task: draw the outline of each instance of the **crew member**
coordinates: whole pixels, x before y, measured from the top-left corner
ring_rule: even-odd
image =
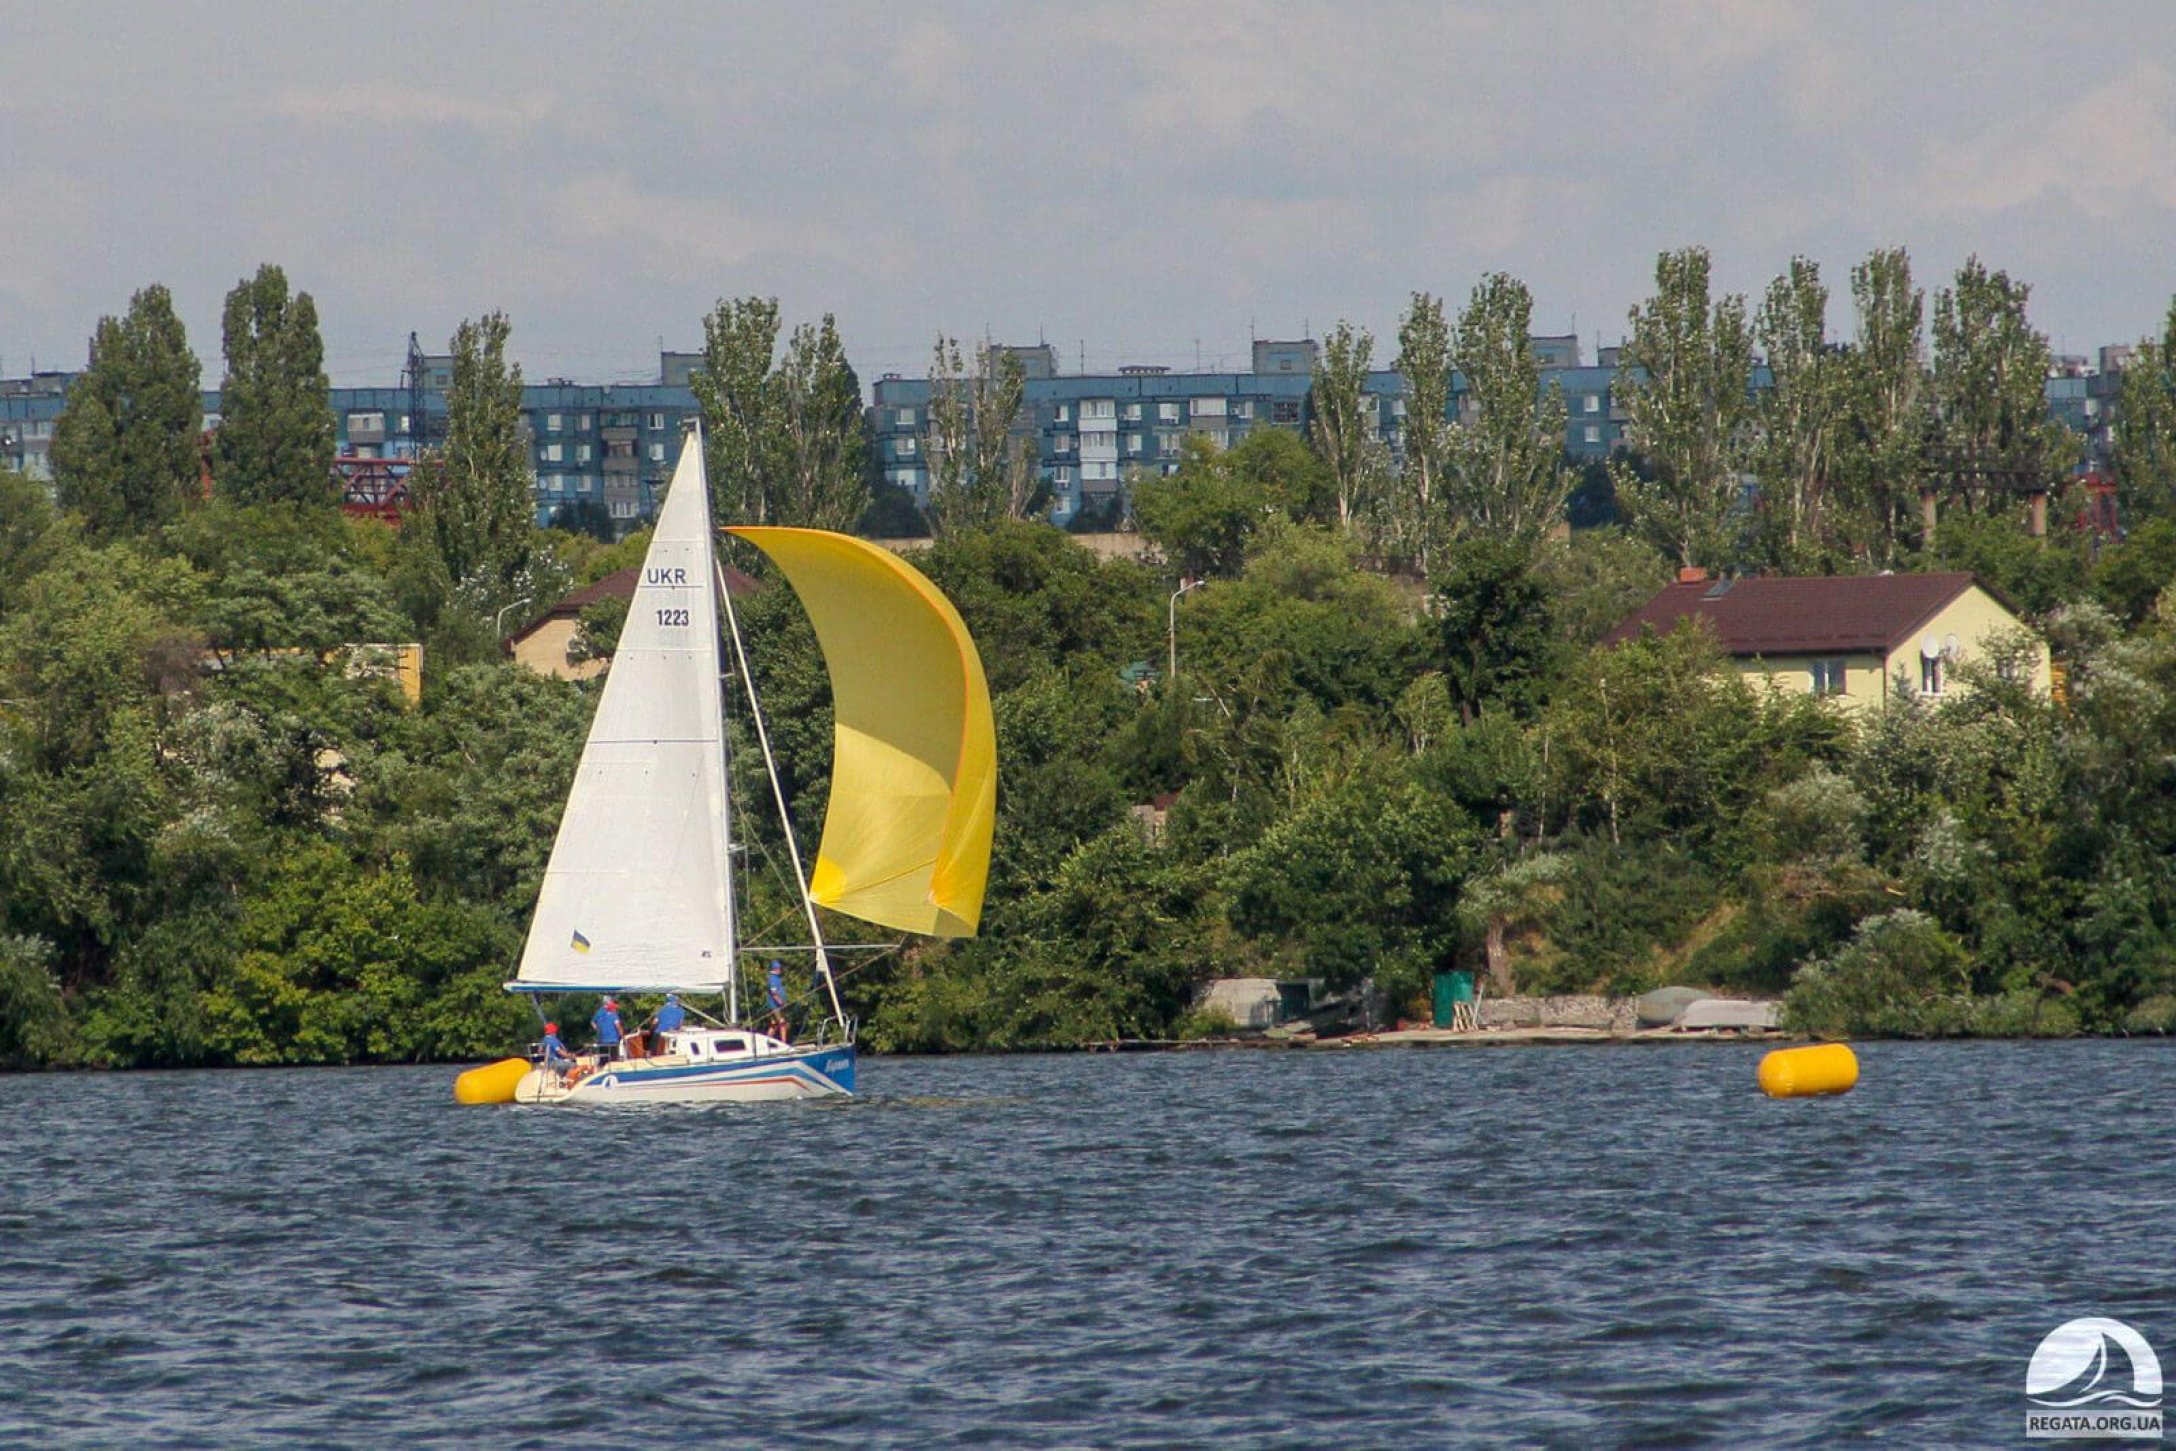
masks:
[[[542,1066],[549,1072],[562,1072],[573,1064],[573,1059],[568,1053],[559,1035],[558,1024],[548,1021],[544,1026],[544,1034],[540,1047]]]
[[[611,1059],[619,1056],[623,1030],[616,1003],[613,998],[607,997],[591,1020],[601,1058]]]
[[[655,1015],[655,1027],[659,1035],[677,1032],[685,1022],[686,1011],[675,993],[668,992],[664,1002]]]
[[[767,986],[770,1014],[767,1031],[780,1042],[789,1041],[789,1028],[786,1010],[788,999],[781,963],[775,959],[768,964]]]

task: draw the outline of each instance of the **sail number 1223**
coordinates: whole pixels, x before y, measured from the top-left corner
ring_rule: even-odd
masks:
[[[656,610],[657,622],[661,626],[686,626],[690,624],[690,611],[685,608],[660,608]]]

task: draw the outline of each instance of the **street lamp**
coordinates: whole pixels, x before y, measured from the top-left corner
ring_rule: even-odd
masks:
[[[527,606],[532,603],[531,597],[523,597],[501,607],[496,613],[494,625],[494,637],[504,641],[503,624],[506,614],[511,610]]]
[[[1169,596],[1167,637],[1168,641],[1168,667],[1167,680],[1175,683],[1177,677],[1176,650],[1176,605],[1180,597],[1186,593],[1201,586],[1207,581],[1182,577],[1180,588]]]

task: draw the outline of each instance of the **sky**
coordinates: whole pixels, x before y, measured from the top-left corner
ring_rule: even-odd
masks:
[[[1536,330],[1616,343],[1665,248],[1707,246],[1719,289],[1758,296],[1796,253],[1822,264],[1835,332],[1849,337],[1848,269],[1875,247],[1905,245],[1930,296],[1970,254],[2032,285],[2031,316],[2061,352],[2157,333],[2176,291],[2176,5],[2146,0],[2078,6],[2039,3],[1207,4],[176,5],[157,0],[0,8],[0,376],[81,366],[95,321],[154,280],[169,286],[213,383],[223,294],[267,260],[316,297],[335,385],[393,384],[412,330],[436,351],[462,318],[503,309],[528,379],[654,380],[659,347],[698,348],[702,317],[721,296],[776,295],[789,324],[833,313],[862,379],[925,372],[936,335],[1056,344],[1066,372],[1140,363],[1246,369],[1250,338],[1319,335],[1340,318],[1371,329],[1386,363],[1410,293],[1426,289],[1458,305],[1486,272],[1510,271],[1533,290]]]

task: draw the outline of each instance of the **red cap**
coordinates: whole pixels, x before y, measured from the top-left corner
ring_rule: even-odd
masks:
[[[548,1034],[555,1034],[559,1031],[557,1023],[547,1022],[544,1026],[544,1031]]]
[[[615,999],[607,997],[602,1004],[604,1008],[616,1010],[617,1004]]]

